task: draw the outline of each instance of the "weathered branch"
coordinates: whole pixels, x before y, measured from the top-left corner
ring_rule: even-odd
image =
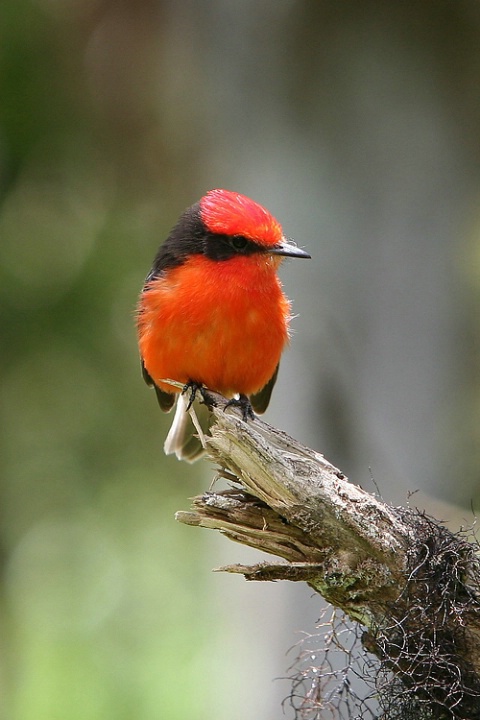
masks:
[[[244,423],[235,410],[224,412],[224,401],[215,395],[218,407],[214,409],[215,419],[207,445],[209,454],[220,466],[219,474],[235,486],[218,492],[212,490],[194,499],[192,511],[176,513],[179,522],[219,530],[231,539],[283,558],[288,562],[281,564],[262,563],[252,567],[229,565],[222,570],[241,573],[250,580],[286,579],[306,582],[329,601],[365,626],[364,645],[400,677],[405,686],[414,688],[416,697],[442,712],[431,717],[480,718],[480,570],[473,546],[452,534],[441,525],[413,510],[390,507],[354,484],[320,454],[303,446],[284,433],[259,420]]]

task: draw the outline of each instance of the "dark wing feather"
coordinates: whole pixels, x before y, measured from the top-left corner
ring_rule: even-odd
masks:
[[[156,396],[161,409],[165,412],[169,412],[173,406],[175,402],[175,394],[166,392],[160,389],[155,383],[149,374],[145,366],[142,358],[142,372],[143,378],[148,386],[155,389]]]
[[[257,393],[250,396],[250,401],[253,408],[256,413],[261,414],[265,412],[269,404],[273,388],[276,381],[279,369],[279,364],[277,364],[275,371],[270,379],[264,387]]]

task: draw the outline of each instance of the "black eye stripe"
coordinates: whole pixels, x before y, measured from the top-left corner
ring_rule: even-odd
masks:
[[[209,232],[202,221],[198,202],[184,212],[155,256],[152,268],[146,279],[146,283],[154,279],[167,270],[182,265],[191,255],[202,255],[210,259],[222,261],[241,255],[248,255],[265,252],[265,248],[242,235],[225,235]]]
[[[243,236],[239,235],[232,236],[216,234],[208,234],[205,240],[204,253],[208,258],[221,261],[226,260],[238,255],[249,255],[265,251],[261,246]]]

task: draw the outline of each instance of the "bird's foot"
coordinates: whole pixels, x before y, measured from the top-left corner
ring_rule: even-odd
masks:
[[[210,409],[218,406],[218,402],[214,394],[210,391],[204,385],[200,389],[201,394],[203,403]]]
[[[195,381],[190,381],[184,385],[182,392],[184,394],[190,393],[190,395],[186,409],[188,411],[190,410],[196,398],[197,393],[202,391],[202,385]]]
[[[183,386],[182,394],[190,393],[190,395],[186,410],[190,410],[196,398],[198,393],[201,395],[203,403],[210,408],[215,407],[217,403],[214,397],[205,386],[195,381],[190,381]]]
[[[238,398],[233,398],[229,400],[225,406],[225,410],[230,407],[235,407],[241,410],[242,416],[243,421],[253,420],[255,419],[255,415],[253,411],[251,403],[249,399],[246,395],[240,394]]]

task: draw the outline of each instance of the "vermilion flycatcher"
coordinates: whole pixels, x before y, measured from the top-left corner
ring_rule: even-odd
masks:
[[[284,256],[307,258],[311,257],[283,235],[281,225],[265,208],[241,194],[217,188],[209,192],[197,203],[185,210],[157,254],[145,282],[138,306],[138,333],[143,375],[147,384],[154,387],[161,410],[170,411],[180,390],[164,381],[173,380],[191,389],[193,397],[197,389],[206,388],[220,393],[242,407],[244,417],[253,416],[252,409],[259,413],[266,411],[277,375],[281,353],[288,341],[290,303],[283,293],[277,270]],[[197,438],[192,442],[193,427],[188,427],[187,399],[184,392],[179,398],[174,422],[165,443],[165,451],[191,461],[200,456],[203,451]]]

